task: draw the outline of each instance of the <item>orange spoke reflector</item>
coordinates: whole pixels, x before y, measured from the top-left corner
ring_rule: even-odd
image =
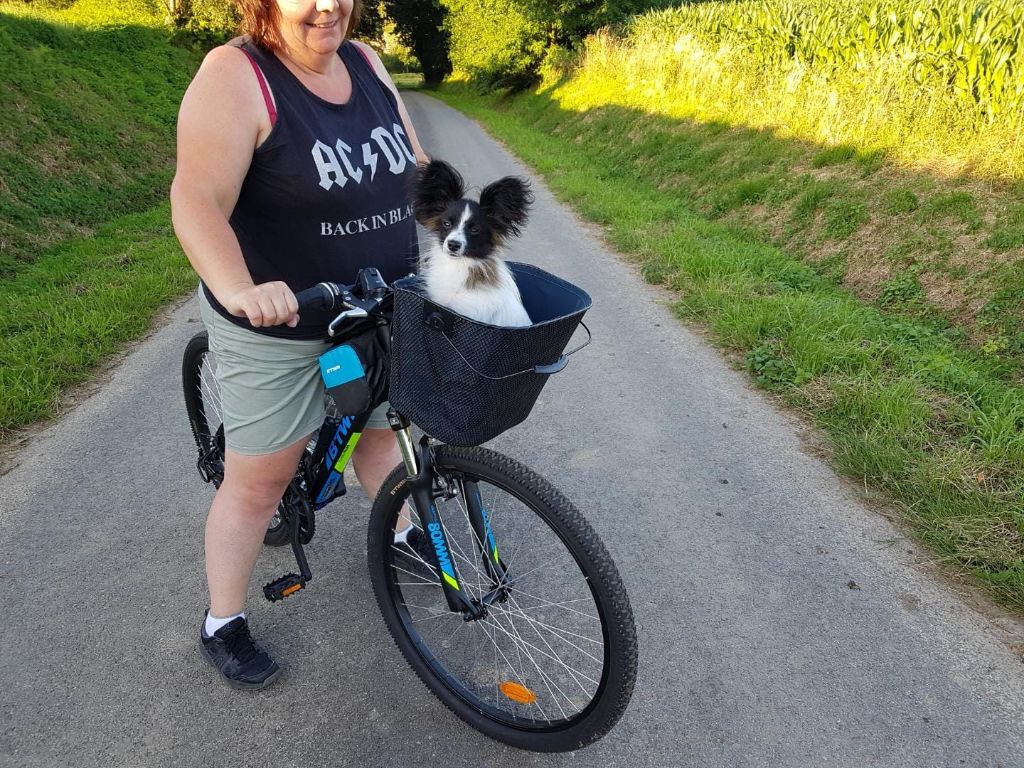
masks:
[[[522,704],[530,704],[536,701],[537,697],[531,690],[520,684],[512,681],[507,681],[500,684],[499,688],[506,697],[515,702]]]

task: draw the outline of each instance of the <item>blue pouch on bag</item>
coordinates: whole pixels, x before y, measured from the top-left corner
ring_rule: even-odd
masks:
[[[321,374],[328,393],[334,401],[339,413],[345,415],[355,415],[365,412],[371,407],[372,393],[366,378],[366,371],[356,350],[350,344],[343,344],[331,349],[319,357]]]

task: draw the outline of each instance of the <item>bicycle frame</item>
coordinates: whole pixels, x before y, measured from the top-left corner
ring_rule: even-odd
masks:
[[[482,498],[475,482],[461,477],[459,481],[478,550],[494,587],[479,600],[466,597],[444,525],[433,501],[437,498],[451,498],[459,492],[434,472],[432,451],[428,436],[421,438],[418,451],[413,445],[410,420],[393,409],[388,410],[388,421],[398,440],[407,474],[411,501],[432,544],[430,567],[434,568],[450,609],[462,613],[467,621],[487,616],[487,605],[506,598],[511,583],[499,553]],[[369,419],[370,411],[325,418],[313,452],[303,463],[289,490],[298,497],[304,509],[318,510],[345,492],[343,474]],[[381,302],[386,285],[375,270],[361,270],[357,280],[364,296],[377,296],[370,304],[361,303],[347,287],[321,284],[327,293],[347,308],[329,325],[329,335],[333,337],[346,318],[366,318]],[[292,545],[302,576],[290,574],[264,588],[269,600],[279,599],[301,589],[311,577],[302,549],[299,514],[292,519]]]
[[[462,587],[458,568],[448,543],[448,537],[434,501],[442,496],[455,495],[460,491],[446,483],[438,483],[433,467],[433,455],[428,436],[421,439],[418,451],[413,444],[410,421],[392,409],[388,413],[389,423],[397,438],[408,476],[411,501],[432,544],[433,562],[428,563],[437,573],[449,607],[453,612],[462,612],[467,620],[483,618],[488,604],[504,597],[510,585],[480,493],[475,482],[463,479],[460,484],[480,555],[495,586],[481,601],[470,600]],[[369,418],[369,412],[326,419],[320,430],[316,446],[302,473],[305,484],[305,498],[318,510],[345,491],[342,476]],[[305,581],[310,578],[297,537],[292,543]]]
[[[345,493],[343,473],[361,436],[370,414],[361,414],[354,416],[343,416],[339,418],[327,417],[320,429],[315,448],[305,467],[305,481],[315,510],[319,510],[335,498]]]

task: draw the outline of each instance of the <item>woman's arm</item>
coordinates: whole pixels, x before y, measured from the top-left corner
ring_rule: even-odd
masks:
[[[423,164],[428,163],[430,159],[420,144],[412,125],[408,112],[400,95],[393,81],[376,52],[370,46],[358,41],[351,41],[356,45],[368,56],[376,73],[381,80],[394,94],[398,105],[398,109],[418,163]]]
[[[259,85],[244,52],[226,45],[210,52],[184,95],[179,113],[177,143],[177,171],[171,187],[172,218],[175,232],[194,269],[223,306],[235,316],[246,316],[255,327],[298,322],[293,294],[282,281],[254,286],[229,221],[255,149],[271,128]]]

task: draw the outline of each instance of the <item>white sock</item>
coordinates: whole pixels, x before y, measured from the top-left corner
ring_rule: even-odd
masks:
[[[394,534],[394,540],[395,544],[405,544],[411,531],[412,531],[414,527],[411,523],[403,530]]]
[[[206,637],[211,637],[219,629],[238,617],[245,618],[245,613],[244,612],[222,618],[220,617],[215,617],[211,614],[207,614],[203,630]]]

